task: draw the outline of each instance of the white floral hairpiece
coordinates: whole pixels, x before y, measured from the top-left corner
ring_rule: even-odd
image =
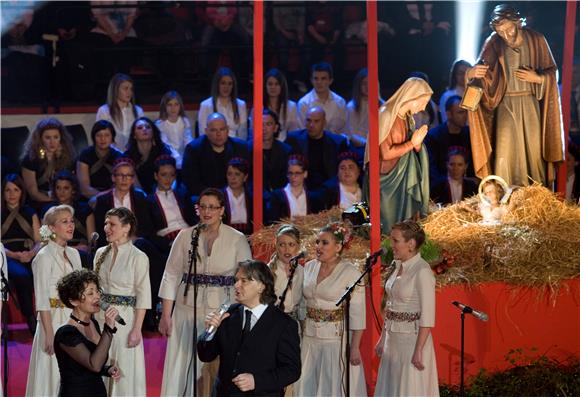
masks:
[[[50,240],[54,240],[56,238],[56,234],[50,229],[48,225],[42,225],[39,230],[41,240],[44,244]]]

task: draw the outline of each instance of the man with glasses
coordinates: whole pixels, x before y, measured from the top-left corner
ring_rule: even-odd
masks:
[[[205,134],[191,141],[185,148],[182,166],[182,177],[190,195],[198,195],[207,187],[222,188],[226,185],[226,173],[228,161],[235,157],[240,157],[250,161],[247,143],[240,139],[228,136],[229,131],[225,117],[220,113],[215,112],[208,116]]]

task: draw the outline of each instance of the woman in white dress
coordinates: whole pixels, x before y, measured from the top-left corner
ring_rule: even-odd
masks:
[[[344,307],[338,308],[334,305],[347,288],[359,278],[360,272],[349,262],[341,258],[341,252],[351,239],[349,230],[342,223],[333,223],[322,228],[318,235],[316,245],[316,259],[305,264],[303,291],[307,312],[304,328],[301,352],[302,362],[302,374],[300,379],[294,386],[294,396],[346,396],[345,336]],[[367,396],[366,385],[360,350],[360,341],[366,324],[365,305],[365,292],[363,287],[356,287],[351,297],[349,316],[350,324],[350,396]]]
[[[374,349],[381,360],[375,392],[376,397],[399,396],[439,396],[436,362],[431,330],[435,322],[435,279],[429,264],[421,258],[419,251],[425,239],[425,234],[420,225],[414,221],[408,220],[394,224],[390,236],[395,264],[395,268],[385,285],[386,300],[385,319],[381,338]]]
[[[44,216],[41,231],[41,236],[46,245],[41,248],[32,262],[36,310],[38,314],[38,321],[37,328],[33,341],[26,390],[26,396],[32,396],[57,395],[60,384],[60,377],[57,360],[54,355],[54,333],[61,325],[67,321],[71,311],[58,298],[56,286],[59,279],[75,270],[82,268],[79,252],[75,249],[67,246],[67,242],[72,240],[75,228],[74,219],[74,209],[67,205],[58,205],[50,208]]]
[[[141,329],[146,309],[151,309],[151,294],[149,276],[149,259],[144,253],[134,246],[131,240],[136,230],[136,219],[133,213],[125,207],[119,207],[110,210],[106,213],[104,230],[108,245],[97,250],[95,257],[94,270],[100,277],[102,291],[101,300],[115,307],[127,324],[118,327],[118,331],[111,345],[109,353],[110,364],[118,367],[121,372],[121,378],[116,382],[109,385],[108,396],[146,396],[146,378],[144,352]],[[102,330],[105,322],[104,312],[100,311],[96,317]]]
[[[226,67],[220,67],[213,76],[211,87],[211,97],[208,98],[201,102],[198,114],[198,127],[200,135],[205,133],[208,117],[213,113],[217,112],[223,115],[226,119],[229,130],[229,136],[239,138],[244,140],[248,140],[248,118],[246,102],[237,97],[237,80],[232,70]]]
[[[161,396],[170,396],[192,395],[194,343],[199,335],[205,331],[204,322],[206,315],[219,309],[220,305],[225,302],[234,302],[233,289],[235,271],[239,262],[251,259],[251,251],[246,238],[243,234],[223,223],[225,201],[222,191],[209,187],[201,193],[198,205],[200,225],[181,230],[173,243],[160,287],[159,296],[162,300],[163,308],[159,326],[160,333],[168,337],[168,342],[164,366]],[[200,396],[209,396],[217,370],[216,362],[205,364],[197,359],[197,388]],[[198,236],[197,251],[197,277],[189,273],[191,256],[192,240]],[[194,319],[194,287],[197,287],[197,317]],[[195,326],[197,335],[193,334]]]

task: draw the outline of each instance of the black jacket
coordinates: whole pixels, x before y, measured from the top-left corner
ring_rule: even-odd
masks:
[[[432,200],[437,203],[448,204],[452,202],[450,187],[447,177],[432,188],[430,193]],[[461,199],[465,199],[474,195],[478,193],[478,185],[473,181],[471,179],[463,178],[463,182],[462,195]]]
[[[212,340],[207,342],[200,339],[197,344],[200,361],[209,362],[220,356],[220,363],[216,388],[218,397],[256,396],[271,397],[282,397],[284,393],[284,388],[299,379],[301,370],[300,345],[297,322],[276,307],[269,305],[243,342],[241,341],[243,317],[242,310],[243,306],[236,304],[230,307],[229,311],[231,315],[223,321]],[[250,373],[254,376],[255,390],[243,393],[230,381],[236,376],[243,373]]]

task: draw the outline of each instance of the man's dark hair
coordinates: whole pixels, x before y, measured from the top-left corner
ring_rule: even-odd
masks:
[[[251,280],[255,280],[261,282],[265,287],[260,296],[260,303],[267,304],[274,304],[277,299],[274,289],[274,279],[272,273],[268,267],[264,262],[255,260],[247,260],[239,263],[237,271],[242,270],[247,278]]]
[[[325,62],[318,62],[320,63],[313,64],[311,68],[311,76],[316,72],[326,72],[329,74],[329,78],[333,80],[333,69],[331,65],[329,63]]]
[[[500,4],[495,7],[491,15],[491,18],[489,24],[492,30],[495,30],[495,26],[501,24],[505,20],[516,22],[521,22],[523,27],[525,26],[526,18],[522,17],[519,11],[512,6],[507,4]]]
[[[445,110],[446,112],[451,110],[452,106],[461,103],[462,98],[461,97],[457,95],[453,95],[446,100],[445,105]]]

